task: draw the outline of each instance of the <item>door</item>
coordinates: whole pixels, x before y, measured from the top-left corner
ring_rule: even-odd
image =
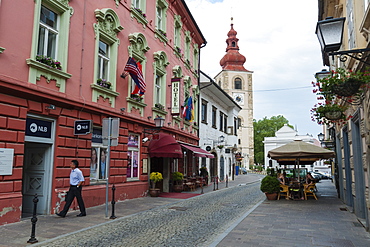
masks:
[[[224,171],[225,169],[224,158],[225,157],[221,156],[220,161],[220,181],[224,181],[224,175],[225,171]]]
[[[51,145],[38,143],[25,143],[25,157],[23,171],[23,185],[22,192],[23,196],[22,203],[22,217],[28,217],[32,215],[34,205],[33,200],[36,193],[38,197],[37,210],[37,214],[47,214],[49,210],[50,201],[50,171],[53,166],[49,164],[51,160],[50,154],[51,152]]]

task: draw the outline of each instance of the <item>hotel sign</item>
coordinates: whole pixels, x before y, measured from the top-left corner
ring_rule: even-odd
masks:
[[[180,113],[180,78],[172,78],[171,83],[172,81],[172,89],[171,96],[172,94],[171,109],[171,114],[174,115],[179,115]]]

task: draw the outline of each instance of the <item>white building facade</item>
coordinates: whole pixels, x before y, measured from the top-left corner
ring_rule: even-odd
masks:
[[[214,155],[214,159],[200,158],[200,167],[206,167],[208,172],[209,182],[213,181],[210,178],[218,177],[219,181],[224,181],[227,179],[234,179],[235,171],[236,157],[238,149],[238,138],[237,134],[238,124],[238,115],[241,109],[241,107],[208,76],[201,72],[200,73],[200,115],[199,119],[200,123],[199,128],[199,145],[202,149],[206,150]]]

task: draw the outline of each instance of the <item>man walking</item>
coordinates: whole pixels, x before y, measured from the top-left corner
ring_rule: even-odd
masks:
[[[71,170],[70,177],[70,187],[66,197],[66,203],[63,210],[60,212],[55,215],[57,215],[64,218],[68,212],[69,208],[73,201],[76,196],[78,204],[81,213],[77,215],[77,217],[81,217],[86,216],[86,212],[83,199],[81,193],[82,189],[81,184],[85,181],[82,172],[78,167],[79,163],[77,160],[72,160],[70,166]]]

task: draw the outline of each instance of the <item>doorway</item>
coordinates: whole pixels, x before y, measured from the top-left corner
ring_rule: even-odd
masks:
[[[22,196],[22,217],[28,217],[32,216],[34,204],[33,201],[36,193],[38,197],[37,210],[37,214],[43,215],[48,213],[50,210],[51,184],[52,159],[51,150],[52,145],[40,143],[26,142],[25,145],[24,154],[25,154],[23,167]]]

